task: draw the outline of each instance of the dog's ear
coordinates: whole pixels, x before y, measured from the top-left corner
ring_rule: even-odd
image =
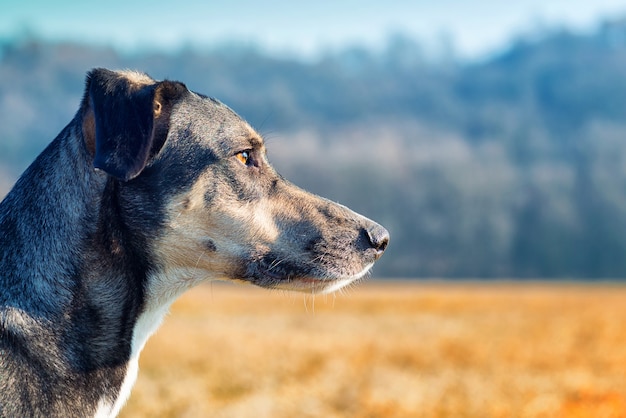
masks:
[[[83,118],[83,135],[88,149],[94,157],[93,163],[95,167],[120,180],[127,181],[136,177],[142,172],[152,155],[156,154],[166,140],[167,130],[162,128],[163,123],[157,123],[159,119],[169,118],[169,112],[165,110],[164,101],[169,101],[186,88],[181,83],[165,82],[159,83],[142,74],[123,72],[116,72],[104,69],[94,69],[88,74],[82,108]],[[176,89],[171,88],[173,84],[183,86]],[[159,124],[161,129],[156,129]]]

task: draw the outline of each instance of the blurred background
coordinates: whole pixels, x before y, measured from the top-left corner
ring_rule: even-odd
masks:
[[[606,279],[626,277],[626,39],[626,3],[618,1],[560,1],[521,0],[516,2],[443,0],[438,2],[401,0],[316,2],[302,1],[110,1],[98,2],[4,0],[0,8],[0,197],[5,194],[22,171],[72,118],[81,99],[85,72],[96,66],[139,69],[158,79],[183,80],[189,88],[220,99],[249,121],[267,139],[270,159],[281,173],[298,185],[342,203],[385,225],[391,232],[391,247],[374,269],[374,277]]]

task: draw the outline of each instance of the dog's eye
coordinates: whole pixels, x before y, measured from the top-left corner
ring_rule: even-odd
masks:
[[[236,154],[237,159],[242,163],[245,165],[247,165],[250,159],[250,151],[249,151],[245,150],[247,151],[242,151]]]

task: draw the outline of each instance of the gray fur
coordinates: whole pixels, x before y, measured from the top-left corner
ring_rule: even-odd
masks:
[[[229,108],[215,100],[190,92],[181,82],[157,82],[141,74],[96,69],[88,74],[85,95],[75,118],[35,160],[0,204],[0,417],[46,416],[65,417],[117,412],[121,390],[130,367],[149,335],[152,321],[179,294],[197,282],[209,279],[239,280],[270,288],[283,288],[312,292],[333,290],[362,277],[387,246],[388,235],[385,229],[344,207],[302,191],[279,176],[267,162],[261,138]],[[244,149],[252,156],[245,164],[236,159]]]

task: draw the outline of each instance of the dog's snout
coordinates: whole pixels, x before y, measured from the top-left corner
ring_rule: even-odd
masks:
[[[389,233],[385,228],[378,224],[374,224],[366,229],[367,237],[372,248],[376,250],[376,258],[379,258],[384,252],[387,247],[389,240]]]

